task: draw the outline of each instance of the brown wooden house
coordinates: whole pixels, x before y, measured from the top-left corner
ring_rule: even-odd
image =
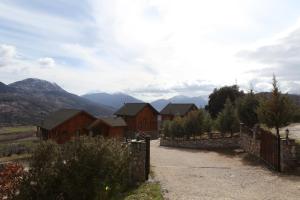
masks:
[[[89,125],[87,129],[89,130],[89,135],[92,136],[103,135],[101,136],[107,137],[124,138],[125,136],[125,132],[127,125],[123,118],[119,117],[107,117],[103,118],[99,118]]]
[[[44,119],[44,120],[41,124],[37,126],[38,135],[43,139],[51,139],[55,141],[60,144],[70,140],[73,137],[83,135],[87,135],[88,133],[86,127],[96,120],[94,116],[82,110],[70,109],[62,109],[52,113]]]
[[[127,131],[136,133],[137,132],[142,132],[148,134],[152,136],[156,135],[158,131],[158,111],[154,108],[148,103],[127,103],[116,112],[115,113],[116,116],[121,117],[124,119],[127,124]]]
[[[160,113],[161,117],[161,121],[172,120],[177,116],[183,117],[187,115],[190,112],[198,109],[196,105],[194,104],[189,104],[173,103],[169,103],[167,106],[162,109]]]

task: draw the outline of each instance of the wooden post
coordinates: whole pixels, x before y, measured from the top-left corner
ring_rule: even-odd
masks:
[[[146,147],[146,152],[145,167],[145,179],[148,180],[150,171],[150,137],[149,135],[145,137]]]

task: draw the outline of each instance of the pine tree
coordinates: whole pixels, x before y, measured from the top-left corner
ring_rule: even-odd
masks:
[[[278,83],[276,79],[275,75],[273,75],[273,81],[272,85],[273,85],[272,93],[270,97],[261,101],[259,106],[257,110],[258,117],[260,122],[265,124],[266,125],[270,128],[274,128],[276,129],[276,133],[279,137],[279,128],[286,126],[291,122],[294,112],[294,106],[290,99],[289,99],[287,95],[282,95],[278,87]]]

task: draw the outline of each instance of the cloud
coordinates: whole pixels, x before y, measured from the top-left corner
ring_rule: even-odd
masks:
[[[3,67],[9,65],[13,60],[16,56],[16,50],[14,46],[2,44],[1,46],[0,44],[0,67]]]
[[[210,85],[209,81],[198,80],[198,81],[190,83],[188,82],[184,82],[180,84],[171,86],[169,87],[161,87],[161,85],[149,85],[135,89],[128,89],[124,91],[128,93],[135,95],[140,96],[142,96],[147,98],[156,97],[163,97],[168,98],[177,95],[198,96],[206,96],[210,94],[217,85],[211,84]]]
[[[251,72],[254,76],[261,77],[256,80],[260,85],[256,86],[264,89],[265,83],[266,78],[269,78],[270,82],[273,74],[275,74],[281,83],[283,90],[288,91],[295,93],[295,92],[300,93],[300,92],[295,89],[300,87],[298,83],[300,79],[300,23],[296,23],[298,24],[288,31],[286,31],[278,37],[276,37],[267,44],[258,47],[253,50],[246,50],[239,52],[238,56],[255,64],[256,62],[262,66],[261,68],[249,71],[250,74]]]
[[[38,62],[40,66],[45,67],[51,67],[55,66],[55,60],[53,58],[47,57],[42,58],[38,59]]]
[[[290,23],[298,13],[297,7],[287,1],[274,3],[270,0],[247,0],[243,1],[237,0],[220,1],[216,0],[207,1],[193,0],[182,1],[148,0],[89,0],[83,1],[75,0],[71,3],[65,0],[49,1],[34,1],[29,4],[19,1],[2,0],[0,4],[0,43],[9,44],[17,48],[19,57],[15,55],[10,63],[1,68],[0,78],[8,83],[19,79],[31,77],[41,78],[56,82],[69,91],[79,94],[94,90],[99,90],[109,92],[130,91],[146,98],[162,95],[184,94],[189,95],[209,94],[215,86],[234,84],[236,79],[244,85],[255,76],[259,76],[257,69],[261,70],[261,76],[268,76],[270,70],[262,71],[266,68],[272,68],[272,72],[279,69],[279,63],[286,62],[283,55],[275,61],[271,53],[282,54],[280,48],[272,47],[262,48],[269,45],[262,45],[252,51],[244,52],[243,63],[237,59],[236,53],[263,38],[267,38],[276,31],[286,29],[286,25]],[[279,73],[294,80],[298,79],[297,72],[293,77],[282,68]],[[289,62],[296,69],[298,59],[295,54]],[[285,53],[291,56],[297,47]],[[284,13],[280,12],[284,6],[288,11]],[[279,13],[270,16],[264,13]],[[250,60],[256,63],[252,65],[248,64]],[[292,43],[298,39],[294,36]],[[276,19],[287,19],[280,22]],[[282,41],[278,42],[271,45],[278,45]],[[277,23],[270,23],[273,19]],[[210,80],[201,82],[197,80]],[[265,82],[264,79],[257,82]]]

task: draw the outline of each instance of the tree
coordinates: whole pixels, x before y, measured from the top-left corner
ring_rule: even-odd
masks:
[[[217,118],[217,126],[218,130],[222,133],[225,133],[230,132],[232,136],[233,132],[238,131],[239,127],[239,121],[235,111],[235,109],[229,98],[228,98],[225,103],[224,108],[219,114]]]
[[[245,96],[238,100],[237,105],[237,111],[239,119],[242,122],[247,126],[251,128],[252,127],[256,124],[258,123],[258,118],[257,113],[256,111],[259,105],[259,101],[258,100],[254,94],[252,90],[251,90],[249,94],[245,95]]]
[[[260,122],[265,124],[270,128],[274,128],[276,129],[276,133],[279,137],[279,128],[285,126],[287,126],[291,121],[293,117],[295,107],[294,106],[292,102],[287,95],[282,95],[278,87],[278,83],[274,74],[273,79],[273,84],[272,82],[273,87],[272,91],[271,96],[266,98],[266,99],[261,100],[260,104],[257,110],[258,117]]]
[[[215,119],[218,115],[218,113],[222,111],[227,98],[229,98],[232,103],[234,104],[236,99],[243,96],[244,94],[244,92],[243,91],[239,91],[239,87],[236,85],[232,85],[234,86],[226,86],[219,89],[214,89],[213,93],[209,95],[209,99],[208,104],[205,108],[210,113],[211,117]]]

